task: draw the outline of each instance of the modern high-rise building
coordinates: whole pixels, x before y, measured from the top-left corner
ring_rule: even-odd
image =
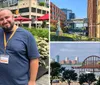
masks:
[[[79,61],[79,57],[75,57],[76,62],[78,63]]]
[[[66,56],[65,61],[68,61],[70,59],[67,57]]]
[[[96,34],[97,38],[100,38],[100,0],[97,0],[97,31],[96,29],[97,33]]]
[[[21,15],[22,16],[28,18],[33,19],[33,22],[30,21],[22,22],[23,26],[29,27],[34,26],[32,27],[37,27],[42,25],[42,21],[37,21],[36,19],[39,17],[44,15],[45,14],[49,13],[49,8],[45,6],[41,6],[39,5],[37,0],[19,0],[18,3],[18,5],[14,6],[4,7],[8,9],[9,9],[14,13],[16,12],[14,11],[19,10],[19,13],[18,14],[14,14],[14,16],[16,17]],[[49,25],[49,22],[47,22],[47,25]],[[17,22],[15,23],[19,23],[21,22]]]
[[[66,20],[68,20],[68,21],[72,19],[75,19],[75,13],[72,12],[72,10],[63,8],[64,9],[60,9],[66,14]],[[69,25],[73,28],[77,27],[76,26],[75,23],[70,23]]]
[[[60,60],[60,56],[58,54],[56,57],[56,62],[60,63],[59,62]]]
[[[96,36],[97,34],[96,30],[97,32],[96,27],[97,11],[97,0],[88,0],[88,7],[87,11],[88,15],[87,13],[88,17],[88,26],[89,36],[90,38],[94,38],[98,36]]]
[[[72,10],[63,8],[64,9],[60,9],[66,14],[66,19],[68,20],[72,19],[70,17],[70,13],[72,13]]]
[[[70,13],[69,15],[69,19],[75,19],[75,13]]]

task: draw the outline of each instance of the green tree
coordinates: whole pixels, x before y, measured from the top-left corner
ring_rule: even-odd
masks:
[[[100,85],[100,78],[99,76],[99,80],[98,80],[96,85]]]
[[[71,81],[71,80],[76,81],[77,79],[77,72],[76,74],[74,70],[65,70],[63,73],[63,79],[66,80],[67,80],[68,84],[69,85],[70,85]]]
[[[45,6],[45,3],[43,2],[39,2],[40,7],[41,6]]]
[[[87,82],[89,85],[93,83],[92,82],[96,81],[95,74],[93,73],[88,73],[87,75],[86,73],[87,81]]]
[[[65,26],[63,30],[64,33],[68,33],[71,28],[72,28],[71,25],[67,25],[69,26]]]
[[[56,25],[50,24],[50,31],[52,32],[56,32],[57,28]]]
[[[86,75],[87,74],[83,74],[83,73],[79,75],[79,81],[80,85],[82,85],[85,81],[86,83],[86,78],[87,80]]]
[[[79,77],[79,83],[82,84],[85,82],[87,82],[89,85],[93,83],[92,82],[96,81],[95,75],[93,73],[89,73],[87,74],[81,74]]]
[[[51,70],[50,74],[51,76],[51,85],[52,85],[52,83],[53,79],[58,78],[59,78],[60,74],[60,70],[61,66],[58,62],[51,62],[50,66]]]

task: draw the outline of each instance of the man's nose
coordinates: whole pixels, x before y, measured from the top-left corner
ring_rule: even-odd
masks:
[[[8,22],[7,21],[4,17],[3,22],[4,23]]]

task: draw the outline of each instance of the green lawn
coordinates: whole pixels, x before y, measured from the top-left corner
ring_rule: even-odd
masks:
[[[56,32],[51,32],[50,35],[50,40],[53,41],[88,41],[90,39],[88,37],[74,34],[63,33],[63,35],[61,36],[56,36]]]

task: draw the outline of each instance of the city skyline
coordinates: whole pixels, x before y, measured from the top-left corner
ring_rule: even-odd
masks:
[[[74,14],[75,12],[76,18],[87,18],[87,0],[73,0],[75,1],[71,0],[56,0],[58,1],[54,0],[51,0],[51,2],[52,2],[57,6],[60,8],[65,8],[69,9],[73,11]]]
[[[81,62],[86,58],[89,56],[93,55],[100,56],[100,43],[89,43],[91,42],[87,43],[81,43],[75,42],[77,43],[74,42],[72,43],[51,43],[50,46],[51,46],[50,49],[50,54],[51,58],[55,59],[55,56],[58,55],[60,56],[60,61],[63,60],[65,60],[66,57],[69,57],[70,60],[74,60],[76,58],[74,57],[79,57],[79,61]]]

